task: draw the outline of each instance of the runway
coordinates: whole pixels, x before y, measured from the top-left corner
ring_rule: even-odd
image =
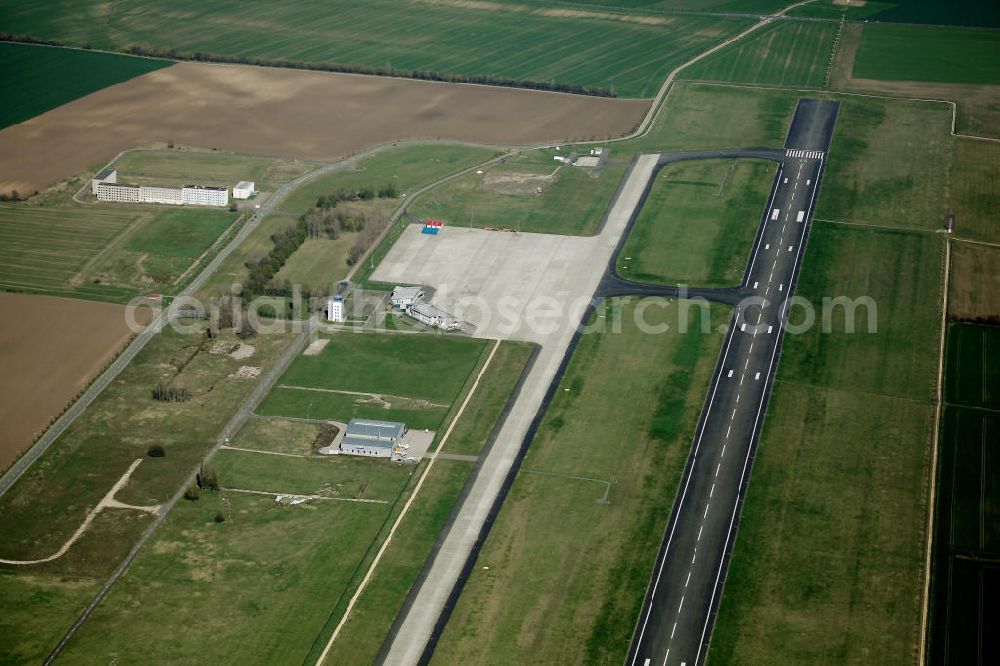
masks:
[[[779,166],[740,287],[728,290],[702,290],[699,295],[731,304],[739,300],[745,305],[734,312],[696,432],[695,437],[626,661],[636,666],[696,665],[704,662],[725,579],[751,469],[782,344],[788,299],[793,295],[839,105],[836,101],[800,99],[780,157]],[[629,283],[613,276],[601,283],[607,293],[628,291]],[[761,157],[773,158],[774,152],[761,149]]]

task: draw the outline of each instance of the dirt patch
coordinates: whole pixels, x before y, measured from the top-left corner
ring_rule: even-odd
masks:
[[[234,359],[241,360],[252,357],[255,352],[255,348],[254,346],[241,343],[237,343],[236,348],[227,354]]]
[[[317,356],[327,345],[330,339],[317,339],[310,343],[303,352],[303,356]]]
[[[64,408],[105,366],[132,334],[126,324],[124,306],[44,296],[0,293],[0,310],[5,314],[0,323],[0,422],[0,469],[6,469],[16,458]],[[138,313],[148,315],[148,310],[143,309]]]
[[[216,341],[209,351],[210,354],[221,355],[226,355],[230,354],[238,348],[240,344],[224,341]]]
[[[228,376],[231,378],[243,380],[252,380],[258,377],[262,373],[262,368],[251,366],[241,366],[238,370]]]
[[[480,189],[496,193],[520,195],[540,194],[554,182],[558,168],[550,174],[547,174],[487,171],[481,180]]]
[[[122,150],[157,141],[245,153],[316,160],[334,160],[381,143],[407,139],[443,139],[500,145],[550,142],[617,136],[627,133],[638,123],[649,104],[644,100],[620,100],[536,91],[319,72],[294,71],[233,65],[180,63],[81,98],[28,121],[0,130],[0,191],[34,191],[106,162]]]
[[[866,4],[866,0],[832,0],[832,4],[836,5],[854,7],[864,7]]]
[[[953,246],[952,261],[952,273],[950,287],[949,314],[953,317],[960,319],[982,320],[1000,317],[1000,303],[995,295],[1000,292],[1000,247],[964,242],[955,242]]]

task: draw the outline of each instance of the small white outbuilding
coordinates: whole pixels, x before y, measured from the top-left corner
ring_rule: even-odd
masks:
[[[249,199],[255,192],[255,183],[252,181],[240,181],[233,187],[233,199]]]

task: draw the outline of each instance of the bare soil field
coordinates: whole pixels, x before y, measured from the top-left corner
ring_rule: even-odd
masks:
[[[625,134],[638,123],[649,104],[648,100],[623,100],[484,86],[203,63],[181,63],[99,91],[0,132],[0,191],[34,192],[81,171],[101,165],[123,150],[155,140],[260,155],[320,160],[333,160],[393,140],[436,139],[503,145],[604,138]]]
[[[44,296],[0,293],[0,310],[6,314],[0,327],[0,425],[0,470],[6,469],[46,426],[110,360],[131,335],[124,317],[125,306]]]

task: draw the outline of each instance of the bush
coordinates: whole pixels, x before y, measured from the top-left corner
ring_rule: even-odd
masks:
[[[165,448],[161,445],[151,445],[147,451],[148,456],[156,458],[165,457]]]
[[[196,481],[198,488],[205,490],[218,491],[219,489],[218,475],[216,470],[211,467],[206,467],[203,463],[196,477]]]
[[[221,511],[215,514],[214,521],[217,523],[222,523],[225,521],[225,517]]]
[[[189,485],[185,490],[183,497],[189,501],[197,501],[199,498],[199,488],[195,485]]]

